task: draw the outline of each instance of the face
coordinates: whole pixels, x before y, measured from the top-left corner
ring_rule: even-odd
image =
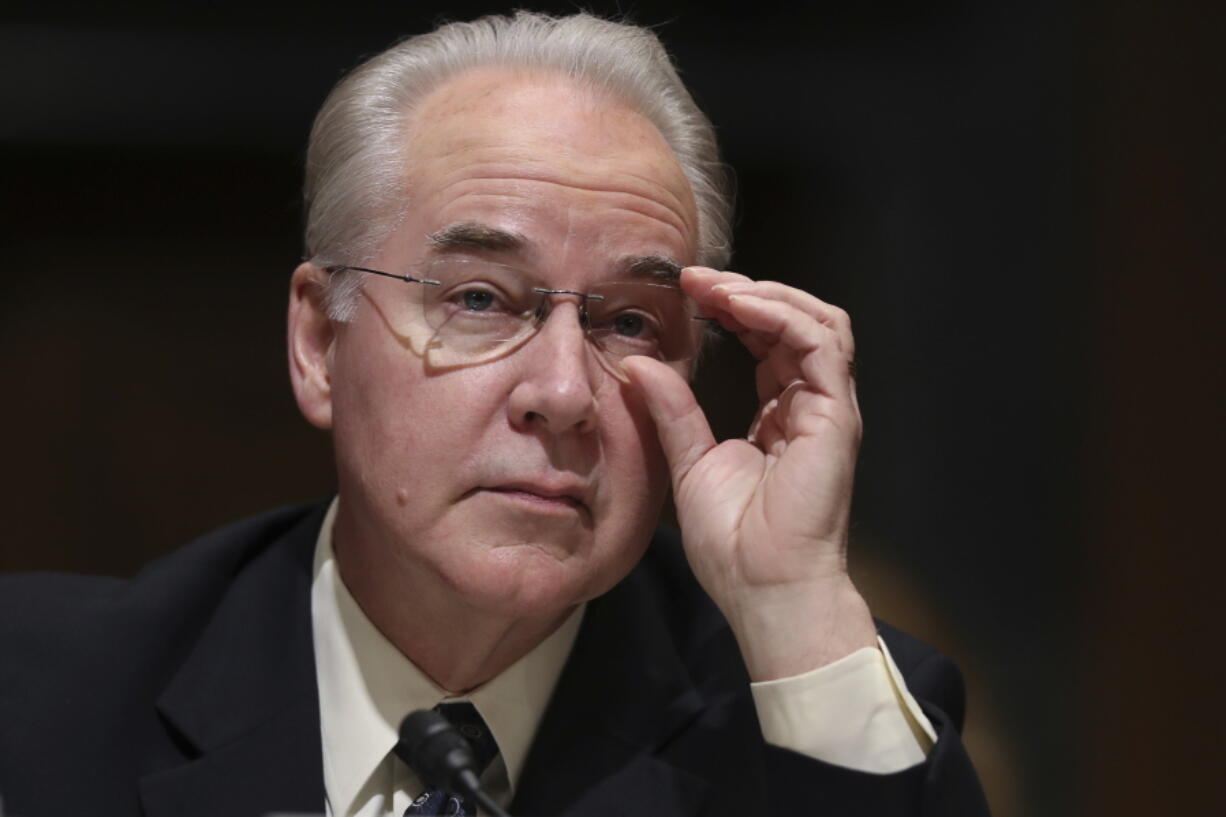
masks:
[[[394,581],[433,581],[476,608],[505,615],[549,614],[600,594],[618,581],[637,561],[651,536],[668,482],[656,435],[642,402],[601,361],[580,327],[578,297],[552,296],[552,309],[536,335],[509,355],[467,366],[434,369],[387,324],[386,310],[411,285],[366,274],[356,316],[336,329],[327,354],[328,419],[334,430],[342,510],[337,547],[360,549],[367,564],[379,564]],[[688,183],[657,129],[636,112],[557,77],[489,69],[470,73],[446,85],[424,100],[407,134],[409,215],[368,266],[403,274],[443,252],[506,263],[530,272],[547,288],[582,291],[623,274],[628,258],[659,256],[683,265],[693,262],[697,218]]]

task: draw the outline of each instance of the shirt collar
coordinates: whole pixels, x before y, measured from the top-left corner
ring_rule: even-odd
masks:
[[[450,695],[425,675],[379,632],[355,601],[341,579],[335,565],[331,534],[339,501],[334,499],[321,526],[315,553],[312,592],[312,622],[320,703],[325,788],[334,814],[349,814],[354,799],[397,742],[399,724],[404,715],[416,709],[429,709]],[[501,674],[465,696],[476,707],[496,739],[513,792],[535,732],[576,637],[584,609],[581,605],[555,632]]]

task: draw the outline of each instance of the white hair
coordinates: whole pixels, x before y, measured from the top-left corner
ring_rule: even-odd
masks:
[[[448,23],[429,33],[411,37],[362,63],[332,90],[314,121],[307,154],[305,184],[307,258],[320,267],[367,262],[402,221],[410,204],[404,184],[404,137],[411,114],[425,96],[462,72],[478,67],[503,66],[550,70],[619,96],[653,123],[670,147],[689,182],[698,210],[697,258],[699,263],[722,269],[730,258],[731,195],[728,174],[720,159],[714,129],[688,93],[661,42],[651,30],[582,14],[558,18],[519,10],[514,16],[486,16],[470,22]],[[326,303],[333,319],[348,320],[357,297],[355,275],[331,275]]]

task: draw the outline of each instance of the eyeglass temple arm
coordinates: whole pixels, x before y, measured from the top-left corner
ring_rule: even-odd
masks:
[[[409,283],[419,283],[434,286],[440,286],[441,282],[436,280],[419,278],[407,275],[401,275],[373,269],[349,265],[337,265],[326,269],[330,274],[342,271],[349,270],[367,273],[391,278],[403,281]]]

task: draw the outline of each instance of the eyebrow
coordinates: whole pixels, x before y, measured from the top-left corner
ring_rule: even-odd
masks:
[[[632,279],[645,279],[665,283],[678,283],[683,266],[674,260],[662,255],[651,254],[647,255],[631,256],[623,258],[619,266],[621,274]]]
[[[497,228],[473,221],[452,223],[427,236],[434,248],[441,251],[471,250],[495,252],[514,252],[524,249],[528,244],[527,239],[520,234]],[[682,265],[673,259],[657,254],[625,256],[617,265],[619,276],[632,279],[644,279],[664,283],[675,284],[679,281]]]
[[[450,224],[428,236],[428,240],[439,250],[460,250],[513,251],[522,249],[528,242],[522,235],[470,221]]]

